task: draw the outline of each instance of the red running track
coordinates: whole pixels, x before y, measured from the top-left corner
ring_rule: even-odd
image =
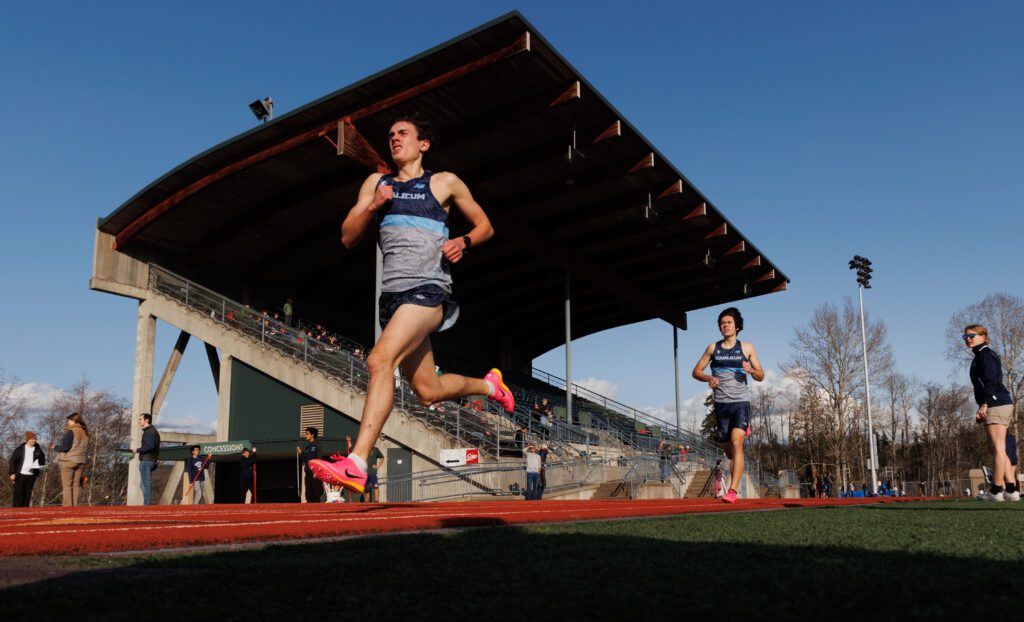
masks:
[[[742,500],[732,505],[709,499],[556,501],[519,502],[507,501],[382,504],[287,504],[123,507],[125,506],[19,508],[0,510],[0,556],[74,554],[178,548],[183,547],[349,536],[434,529],[675,515],[701,513],[908,502],[924,498],[880,499],[856,499]]]

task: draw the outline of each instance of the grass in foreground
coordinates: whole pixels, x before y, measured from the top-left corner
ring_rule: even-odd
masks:
[[[429,533],[297,546],[274,546],[255,551],[125,558],[69,558],[60,562],[81,565],[81,573],[0,591],[0,610],[10,619],[42,618],[179,620],[184,616],[223,620],[291,618],[334,620],[366,616],[415,620],[484,615],[487,622],[494,619],[625,620],[662,618],[738,618],[925,619],[1013,615],[1016,572],[1023,555],[1024,504],[985,504],[974,501],[943,502],[759,512],[513,528],[495,527],[440,534]]]

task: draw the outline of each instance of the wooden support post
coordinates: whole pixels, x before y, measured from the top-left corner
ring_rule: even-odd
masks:
[[[215,387],[219,392],[220,380],[220,362],[216,348],[210,344],[204,343],[205,348],[208,360],[213,377]]]
[[[160,505],[171,505],[174,499],[178,480],[182,479],[185,463],[182,461],[175,461],[172,470],[164,487],[160,501]],[[187,473],[185,473],[184,478],[187,482]]]
[[[179,365],[190,338],[190,335],[186,331],[181,331],[167,363],[151,402],[150,411],[153,417],[154,424],[161,409],[174,376]]]

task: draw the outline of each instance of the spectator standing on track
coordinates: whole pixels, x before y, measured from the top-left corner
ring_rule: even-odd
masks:
[[[239,464],[240,503],[254,503],[256,500],[256,474],[255,469],[257,460],[255,455],[256,448],[242,448],[242,455]],[[247,493],[251,493],[251,498],[247,500]]]
[[[366,490],[363,495],[363,501],[368,502],[379,502],[379,485],[378,474],[379,468],[384,464],[384,455],[378,447],[374,446],[367,461],[368,465],[368,473]]]
[[[718,318],[719,328],[723,339],[708,346],[692,372],[693,378],[707,383],[713,392],[714,408],[718,430],[716,439],[722,446],[731,463],[731,482],[728,490],[722,498],[724,502],[735,503],[737,499],[737,490],[742,480],[744,469],[744,442],[749,431],[750,395],[747,378],[751,376],[757,381],[763,381],[765,375],[753,344],[748,342],[741,342],[737,337],[744,327],[743,318],[738,309],[731,307],[721,312]],[[707,375],[703,371],[710,363],[712,375]]]
[[[206,459],[200,457],[200,445],[193,445],[191,448],[191,457],[187,460],[189,472],[189,480],[193,490],[193,504],[200,504],[203,496],[203,483],[205,480],[205,472]]]
[[[143,495],[143,505],[152,505],[152,473],[157,467],[157,462],[159,458],[160,442],[160,437],[158,432],[152,424],[152,416],[148,413],[141,413],[138,419],[139,424],[142,429],[142,437],[140,446],[132,451],[137,455],[139,460],[140,484]]]
[[[542,464],[540,455],[536,451],[536,447],[531,443],[525,448],[526,474],[526,500],[537,500],[540,475]]]
[[[303,448],[296,447],[296,451],[300,458],[303,465],[304,480],[305,486],[305,501],[308,503],[319,503],[323,491],[323,487],[315,477],[310,467],[310,461],[321,458],[321,451],[317,441],[319,433],[317,427],[308,427],[305,432],[305,438],[307,445]]]
[[[514,398],[496,367],[480,379],[453,374],[436,375],[430,335],[453,326],[458,317],[458,305],[452,298],[452,266],[460,263],[471,247],[485,243],[494,233],[486,214],[463,181],[450,172],[433,173],[424,167],[424,156],[435,140],[430,122],[417,113],[396,118],[389,126],[388,141],[395,172],[370,174],[363,183],[356,202],[342,223],[342,244],[352,250],[368,232],[375,233],[383,256],[379,324],[383,330],[368,359],[370,377],[356,444],[348,458],[336,463],[320,460],[311,461],[311,467],[321,480],[341,484],[357,492],[365,492],[369,455],[393,409],[394,390],[391,385],[393,370],[399,366],[424,407],[470,395],[485,395],[501,404],[507,413],[514,411]],[[463,235],[449,240],[449,213],[453,208],[471,228]],[[500,339],[501,332],[496,330],[491,339]]]
[[[62,506],[75,506],[79,505],[82,475],[85,467],[89,436],[86,424],[80,414],[76,412],[67,418],[64,436],[59,446],[51,445],[51,449],[55,449],[58,453],[57,460],[60,466],[62,486]]]
[[[985,426],[989,448],[993,456],[992,484],[989,491],[980,495],[979,500],[988,501],[1021,500],[1015,482],[1011,480],[1011,469],[1006,450],[1006,434],[1014,416],[1014,404],[1011,396],[1003,383],[1003,373],[1000,358],[990,347],[987,329],[978,323],[964,327],[963,342],[975,354],[970,366],[969,374],[978,408],[975,421]]]
[[[45,454],[37,443],[35,432],[28,431],[25,435],[26,440],[14,450],[9,462],[9,470],[10,478],[14,484],[12,503],[12,507],[29,507],[31,503],[31,498],[34,485],[38,472],[46,463]]]

